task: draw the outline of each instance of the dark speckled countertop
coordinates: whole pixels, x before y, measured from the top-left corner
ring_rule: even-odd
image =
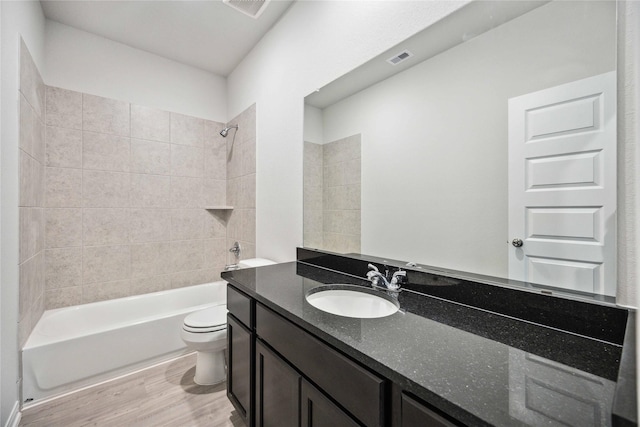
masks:
[[[355,319],[328,314],[313,307],[305,299],[306,293],[315,287],[329,283],[345,283],[370,287],[368,282],[352,276],[298,262],[291,262],[258,268],[225,272],[223,278],[258,301],[346,354],[396,383],[401,387],[462,422],[471,425],[517,426],[524,425],[586,425],[590,417],[595,417],[596,425],[610,425],[612,404],[623,345],[560,330],[409,290],[399,293],[400,311],[390,316],[376,319]],[[538,404],[547,412],[544,418],[534,410]]]

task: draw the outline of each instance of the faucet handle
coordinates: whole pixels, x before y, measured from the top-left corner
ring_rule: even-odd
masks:
[[[371,270],[375,272],[376,272],[380,273],[379,272],[378,268],[374,265],[370,263],[368,265],[369,270]]]
[[[407,278],[407,272],[399,268],[398,271],[394,272],[392,278],[392,283],[395,284],[401,284],[406,282]]]

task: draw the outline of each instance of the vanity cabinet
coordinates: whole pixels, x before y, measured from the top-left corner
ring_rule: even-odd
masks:
[[[254,367],[253,360],[254,348],[253,315],[253,300],[231,286],[227,286],[227,307],[228,311],[227,320],[227,396],[247,426],[252,426],[253,402],[253,389]]]
[[[407,395],[390,381],[351,359],[279,314],[229,285],[228,290],[228,396],[249,427],[283,426],[288,427],[358,426],[379,427],[415,427],[419,426],[448,427],[454,425],[415,399]],[[392,387],[398,390],[392,399]]]

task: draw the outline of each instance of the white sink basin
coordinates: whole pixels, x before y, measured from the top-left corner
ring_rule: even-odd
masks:
[[[352,285],[330,285],[312,289],[306,296],[306,300],[313,306],[323,311],[340,316],[355,318],[378,318],[388,316],[393,314],[399,310],[399,305],[397,301],[379,291]]]

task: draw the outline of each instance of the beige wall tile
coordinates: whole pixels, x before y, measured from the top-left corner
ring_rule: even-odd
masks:
[[[34,123],[33,136],[32,154],[35,159],[39,162],[44,165],[45,159],[45,153],[46,149],[45,142],[45,127],[44,123],[40,119],[36,119]]]
[[[20,197],[19,206],[43,206],[44,182],[44,166],[39,162],[20,149],[19,158],[20,160],[19,199]]]
[[[172,289],[171,288],[171,275],[160,275],[158,276],[146,277],[134,279],[131,280],[131,287],[130,291],[131,295],[136,295],[149,293]]]
[[[350,210],[359,210],[361,207],[361,184],[351,184],[346,186],[345,203],[344,208]]]
[[[88,285],[84,285],[83,288],[82,302],[83,304],[125,297],[129,295],[130,288],[131,284],[130,280],[122,280],[118,281],[105,282]]]
[[[171,173],[171,144],[160,142],[131,139],[131,172],[143,173],[148,174],[167,175]]]
[[[205,178],[203,181],[203,201],[205,206],[223,206],[227,204],[226,197],[226,180],[211,179]]]
[[[240,177],[242,174],[242,151],[241,142],[237,141],[227,138],[227,178],[231,179]]]
[[[323,232],[308,232],[305,230],[303,238],[303,246],[311,248],[322,249],[324,248],[323,239]]]
[[[129,103],[87,94],[83,94],[83,130],[125,136],[130,136],[130,114]]]
[[[34,256],[27,260],[19,266],[19,319],[23,319],[28,313],[36,299],[41,296],[44,289],[44,267],[43,262],[44,258],[41,251],[39,254]]]
[[[323,210],[316,210],[304,209],[304,216],[303,220],[304,224],[304,233],[321,233],[323,230]]]
[[[45,170],[45,206],[50,207],[80,207],[82,204],[82,171],[78,169],[60,168],[47,167]]]
[[[82,286],[82,247],[67,248],[49,249],[45,250],[45,288],[48,290],[61,288]]]
[[[78,130],[82,129],[82,93],[73,91],[49,86],[46,87],[46,124],[52,126],[74,129]]]
[[[323,176],[324,180],[324,187],[332,187],[336,186],[345,185],[345,164],[342,162],[326,165],[324,167],[324,172]]]
[[[240,237],[242,241],[252,243],[256,243],[256,213],[255,209],[242,209],[241,212],[241,230]]]
[[[22,207],[19,210],[19,263],[22,263],[32,257],[44,248],[44,225],[42,208]]]
[[[203,147],[204,135],[204,120],[194,117],[175,113],[171,113],[171,142],[175,144]]]
[[[22,94],[20,96],[20,113],[19,122],[20,126],[19,131],[19,147],[27,153],[33,156],[33,144],[35,123],[37,119],[32,107]]]
[[[240,240],[241,226],[241,211],[238,209],[234,209],[229,215],[227,223],[227,238],[233,240]]]
[[[170,241],[171,221],[171,210],[165,209],[138,209],[132,208],[130,211],[130,236],[132,242],[143,242],[166,241]]]
[[[71,287],[49,290],[45,291],[45,306],[47,310],[77,305],[82,303],[82,286],[74,286],[76,287]]]
[[[204,258],[203,240],[189,240],[185,241],[177,241],[171,242],[171,249],[173,272],[179,272],[195,270],[203,268]]]
[[[131,277],[135,279],[148,277],[171,273],[172,269],[171,243],[167,242],[152,242],[154,243],[136,244],[131,245]]]
[[[342,221],[340,225],[340,232],[344,234],[355,235],[359,236],[361,233],[361,210],[345,210],[343,212]]]
[[[38,117],[44,117],[44,109],[45,87],[39,72],[23,40],[20,38],[20,91],[25,97],[36,113]]]
[[[234,207],[239,206],[241,194],[241,179],[239,178],[227,179],[227,191],[226,196],[227,204]]]
[[[131,137],[147,140],[170,142],[171,138],[171,118],[169,112],[153,108],[132,104],[131,107]]]
[[[83,283],[86,289],[86,284],[129,279],[131,267],[130,258],[130,246],[125,245],[84,247],[83,252]]]
[[[216,239],[208,239],[204,240],[204,268],[223,268],[227,262],[227,255],[228,251],[225,238],[218,238]]]
[[[203,210],[204,224],[204,233],[203,235],[205,239],[216,238],[225,238],[227,234],[227,219],[229,215],[227,211],[223,211]]]
[[[241,145],[241,175],[253,174],[257,173],[256,172],[256,146],[255,139],[246,139]]]
[[[44,312],[45,308],[44,304],[45,302],[45,293],[43,292],[32,304],[30,312],[31,324],[35,327]]]
[[[128,208],[87,208],[83,210],[83,244],[86,246],[96,246],[122,244],[127,244],[130,240],[130,217]]]
[[[242,208],[255,208],[256,204],[256,174],[252,174],[241,177],[241,194],[239,206]]]
[[[191,271],[179,272],[171,274],[171,288],[178,288],[208,283],[221,280],[220,275],[220,269],[203,269]]]
[[[351,184],[359,184],[361,181],[361,161],[360,157],[355,159],[352,159],[345,162],[345,172],[344,183],[348,185]]]
[[[171,206],[175,208],[203,208],[202,192],[203,182],[203,178],[183,177],[171,177]]]
[[[171,240],[189,240],[202,238],[204,229],[204,219],[201,209],[172,209]]]
[[[82,134],[81,130],[63,128],[61,127],[47,126],[46,131],[46,166],[53,167],[78,168],[82,168]]]
[[[171,188],[172,178],[168,176],[137,174],[131,174],[131,207],[143,207],[166,208],[171,207]]]
[[[175,176],[203,177],[204,157],[204,150],[200,147],[187,146],[172,144],[171,147],[171,174]]]
[[[57,248],[73,246],[81,246],[82,242],[82,208],[62,208],[50,209],[44,209],[45,231],[45,248]]]
[[[84,207],[129,207],[130,182],[130,174],[126,173],[106,171],[83,170],[82,198]]]
[[[220,130],[225,126],[220,123],[205,121],[204,163],[204,175],[206,178],[219,179],[226,179],[227,173],[226,169],[227,157],[227,146],[226,139],[219,135]]]
[[[127,172],[130,170],[130,139],[127,137],[85,131],[83,134],[82,148],[83,152],[83,168],[88,169]]]

